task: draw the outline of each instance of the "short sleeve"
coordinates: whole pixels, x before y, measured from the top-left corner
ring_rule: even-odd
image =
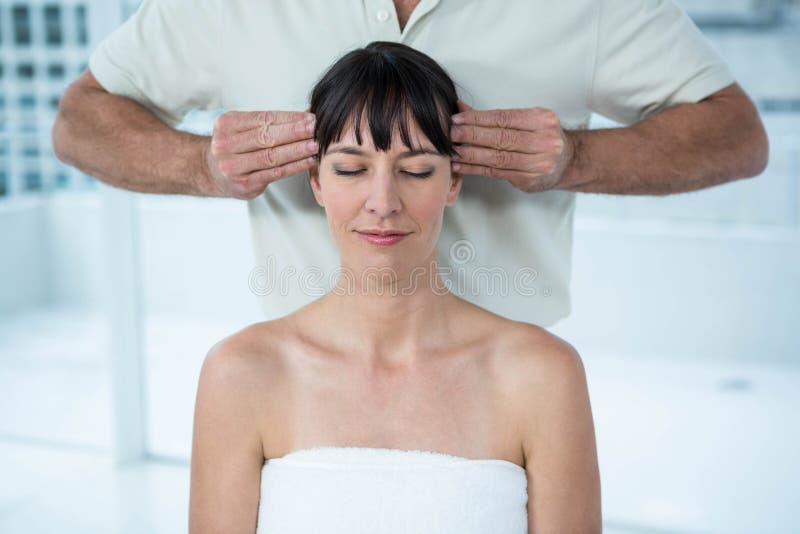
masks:
[[[120,26],[100,42],[89,58],[89,68],[100,84],[111,93],[123,95],[133,99],[149,109],[170,126],[176,127],[187,113],[195,109],[216,109],[221,107],[219,10],[220,0],[143,0],[137,11]]]
[[[676,104],[697,102],[711,94],[735,82],[734,76],[712,45],[703,35],[688,15],[671,0],[598,0],[597,38],[595,66],[588,102],[591,110],[623,124],[631,124]]]

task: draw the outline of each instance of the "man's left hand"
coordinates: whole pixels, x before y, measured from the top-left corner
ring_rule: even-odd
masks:
[[[475,110],[459,99],[458,104],[460,112],[452,116],[454,121],[450,139],[463,145],[455,147],[461,156],[452,159],[454,172],[505,179],[518,189],[529,193],[546,191],[556,188],[574,157],[575,148],[572,139],[562,129],[557,114],[551,110],[539,107],[515,109]],[[460,124],[455,122],[460,119],[464,121]]]

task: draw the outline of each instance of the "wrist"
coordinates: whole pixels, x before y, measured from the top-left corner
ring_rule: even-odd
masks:
[[[585,142],[586,131],[582,130],[565,130],[564,133],[571,146],[571,155],[568,163],[556,188],[563,190],[575,190],[576,187],[589,181],[588,171],[588,167],[586,163]]]
[[[222,196],[217,186],[211,170],[211,159],[213,156],[211,152],[211,136],[197,136],[196,155],[192,159],[196,164],[192,171],[192,175],[194,179],[194,185],[197,192],[200,196],[217,197]]]

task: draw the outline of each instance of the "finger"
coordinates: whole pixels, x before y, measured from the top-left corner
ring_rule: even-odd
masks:
[[[543,176],[545,173],[532,173],[503,169],[498,169],[487,166],[464,164],[453,164],[453,171],[465,174],[474,175],[478,175],[491,178],[504,179],[521,183],[525,183],[539,176]]]
[[[267,111],[254,111],[250,112],[234,111],[227,112],[217,117],[215,125],[225,132],[238,132],[250,130],[263,126],[267,126],[275,124],[281,124],[303,120],[310,113],[299,111],[278,111],[271,110]]]
[[[303,140],[309,140],[313,139],[314,123],[303,120],[280,124],[276,124],[269,126],[261,126],[248,131],[235,133],[225,138],[218,139],[215,146],[218,150],[236,154],[241,154],[264,149]]]
[[[256,184],[260,187],[264,187],[277,180],[303,172],[313,167],[316,163],[314,156],[297,161],[291,162],[285,165],[271,169],[258,171],[248,174],[247,179],[249,183]]]
[[[559,149],[563,147],[563,140],[557,131],[548,132],[519,130],[507,128],[494,128],[464,125],[456,125],[451,128],[451,140],[457,143],[462,143],[501,150],[532,153],[543,152]]]
[[[309,141],[305,140],[237,155],[232,158],[232,162],[225,168],[230,172],[229,176],[248,174],[253,172],[275,168],[316,155],[318,149],[309,145]]]
[[[454,124],[459,124],[463,123],[463,119],[462,112],[473,109],[473,108],[468,105],[464,102],[458,98],[457,103],[457,108],[459,109],[459,113],[454,114],[451,116],[451,120],[454,121]]]
[[[481,147],[462,145],[457,149],[461,157],[453,157],[451,161],[459,163],[492,167],[499,169],[513,170],[531,173],[536,173],[544,171],[549,163],[557,159],[557,155],[550,153],[541,153],[535,154],[498,150]]]
[[[460,112],[461,112],[474,109],[463,101],[459,99],[457,101],[457,106]]]
[[[524,130],[531,130],[553,128],[560,125],[558,117],[554,112],[548,109],[535,107],[537,108],[524,108],[489,110],[478,110],[470,109],[455,115],[460,118],[462,124],[467,124],[479,126],[501,128],[510,128]]]

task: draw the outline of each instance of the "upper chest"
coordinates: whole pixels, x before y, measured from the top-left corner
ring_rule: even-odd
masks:
[[[282,357],[292,359],[283,366],[285,379],[281,399],[272,401],[272,407],[281,406],[280,412],[272,411],[272,420],[262,426],[273,429],[265,443],[265,457],[280,456],[292,450],[323,445],[349,445],[432,450],[470,457],[496,457],[522,463],[518,437],[510,430],[516,427],[511,422],[514,411],[508,392],[503,390],[503,381],[496,369],[496,358],[482,348],[472,347],[424,372],[409,374],[401,372],[356,370],[321,354],[284,353]]]

